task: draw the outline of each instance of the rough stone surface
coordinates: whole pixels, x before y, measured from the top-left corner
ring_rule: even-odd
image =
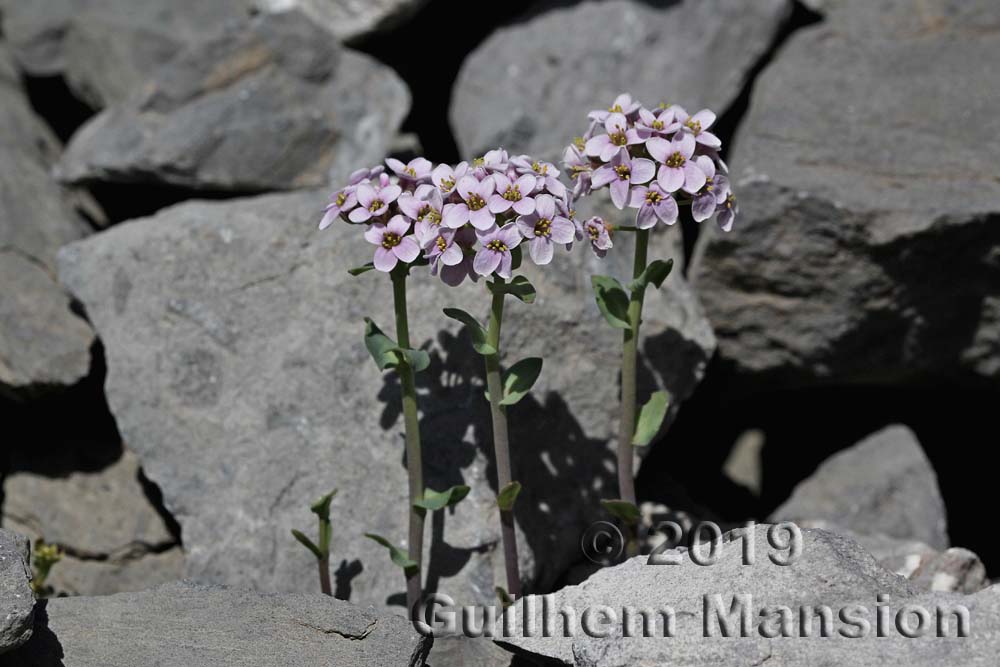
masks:
[[[29,544],[26,538],[6,530],[0,529],[0,655],[19,646],[28,640],[32,635],[35,598],[30,586],[31,573],[29,567]]]
[[[797,485],[790,498],[772,513],[771,521],[826,519],[863,534],[882,534],[897,538],[921,541],[941,551],[949,546],[946,512],[934,471],[914,435],[908,428],[899,425],[886,428],[824,461],[813,475]]]
[[[393,27],[411,16],[425,4],[427,0],[256,0],[257,6],[266,11],[286,11],[292,8],[299,8],[343,41],[350,41],[369,36],[373,33]]]
[[[455,85],[450,118],[462,155],[475,155],[497,145],[539,156],[559,156],[563,147],[587,129],[586,111],[606,107],[618,94],[628,91],[649,106],[663,101],[684,104],[690,111],[707,106],[721,113],[738,95],[747,73],[768,50],[792,4],[784,0],[747,3],[736,0],[690,0],[674,3],[651,3],[634,0],[619,0],[604,2],[585,2],[548,11],[497,31],[466,59]]]
[[[225,23],[238,21],[246,17],[251,4],[250,0],[170,0],[47,0],[43,2],[16,0],[0,0],[5,35],[20,66],[30,74],[38,76],[64,75],[72,89],[97,109],[125,99],[132,90],[145,82],[150,72],[179,53],[208,38]]]
[[[434,637],[434,643],[427,661],[430,667],[467,667],[473,665],[477,667],[510,667],[513,657],[511,653],[499,647],[487,637],[470,638],[463,635],[443,635]]]
[[[189,577],[215,582],[249,584],[264,590],[316,590],[313,558],[287,534],[290,528],[315,530],[308,503],[334,487],[340,491],[333,503],[333,559],[338,591],[352,600],[380,604],[398,602],[404,580],[383,549],[361,536],[374,531],[402,544],[405,531],[406,486],[397,385],[392,375],[379,376],[362,343],[362,318],[369,314],[388,331],[392,329],[391,289],[384,275],[349,276],[345,269],[367,262],[372,248],[352,229],[339,226],[320,234],[315,228],[326,193],[298,193],[219,203],[188,203],[118,227],[63,251],[61,276],[85,305],[105,345],[108,367],[107,396],[122,435],[138,455],[147,475],[162,488],[166,506],[182,525]],[[614,493],[613,457],[609,449],[617,424],[618,333],[605,325],[590,296],[589,273],[616,265],[597,265],[586,248],[559,257],[548,272],[530,272],[540,296],[532,306],[509,301],[502,340],[510,361],[542,352],[547,364],[533,392],[510,411],[516,478],[525,485],[517,506],[523,574],[528,583],[547,588],[579,557],[580,532],[601,515],[597,501]],[[481,284],[451,290],[418,270],[408,294],[412,341],[432,351],[432,366],[418,377],[428,486],[439,490],[464,481],[473,491],[453,512],[437,513],[428,522],[428,588],[446,593],[461,603],[492,603],[494,583],[503,581],[488,412],[484,399],[482,360],[440,310],[450,304],[484,316],[488,303]],[[699,310],[682,310],[675,303],[697,303],[678,276],[669,288],[650,295],[646,319],[648,384],[675,382],[694,382],[711,351],[700,347],[707,328]],[[655,252],[667,253],[675,240],[665,233],[656,237]]]
[[[61,245],[82,238],[89,230],[73,210],[71,198],[48,175],[49,164],[58,152],[58,142],[31,110],[6,50],[0,45],[0,173],[0,284],[3,288],[0,292],[0,391],[21,393],[39,388],[73,384],[88,373],[93,332],[86,323],[70,311],[68,299],[55,278],[55,253]]]
[[[751,533],[727,534],[728,541],[719,542],[717,562],[710,565],[698,565],[686,549],[666,551],[663,556],[678,559],[676,565],[649,565],[645,556],[635,557],[616,567],[601,570],[581,585],[568,587],[547,597],[552,637],[542,637],[543,597],[531,596],[507,611],[513,618],[499,621],[494,631],[496,642],[514,651],[575,664],[625,665],[654,664],[751,664],[759,647],[753,640],[743,643],[730,638],[713,640],[704,638],[704,626],[706,597],[719,595],[726,616],[736,595],[751,595],[752,617],[758,608],[781,604],[790,606],[827,605],[834,608],[862,600],[873,605],[878,593],[894,599],[910,597],[917,592],[905,580],[881,568],[862,547],[848,538],[820,530],[802,530],[800,555],[784,566],[774,563],[772,556],[784,563],[791,552],[771,546],[788,533],[777,531],[774,539],[768,539],[773,526],[759,525]],[[583,610],[601,605],[612,607],[620,620],[625,606],[636,610],[673,608],[675,616],[674,638],[663,639],[662,616],[655,637],[638,637],[622,641],[620,623],[589,626],[609,632],[610,639],[594,640],[581,630]],[[568,637],[557,611],[567,605],[576,611],[575,637]],[[755,556],[754,564],[745,564],[745,548],[752,540]],[[534,619],[525,626],[525,605],[535,603]],[[709,555],[707,543],[698,548],[702,557]],[[510,624],[507,637],[502,636],[504,622]],[[670,654],[658,661],[650,656],[662,654]],[[754,631],[758,618],[752,620]]]
[[[130,667],[134,665],[200,665],[214,667],[254,664],[283,665],[321,664],[372,667],[384,665],[423,666],[431,640],[419,635],[405,618],[382,613],[321,595],[263,594],[248,590],[199,586],[185,581],[142,592],[99,597],[55,598],[39,606],[33,639],[18,651],[0,658],[0,665],[23,667],[52,667],[63,664],[84,667]]]
[[[1000,32],[988,28],[1000,22],[1000,6],[991,0],[906,2],[834,0],[820,4],[828,12],[824,22],[795,33],[757,80],[748,113],[738,133],[731,161],[743,216],[728,236],[703,226],[690,273],[721,339],[720,353],[742,372],[765,375],[772,386],[826,383],[968,381],[996,380],[1000,369],[1000,184],[995,177],[995,156],[1000,150],[1000,127],[994,111],[1000,91],[991,56],[1000,48]]]
[[[976,554],[966,549],[953,547],[941,552],[920,541],[896,538],[881,534],[867,535],[844,528],[828,521],[797,521],[800,527],[821,529],[847,536],[861,544],[884,568],[908,579],[918,588],[928,591],[943,592],[974,593],[987,587],[990,583],[983,563]]]
[[[364,55],[341,49],[330,34],[296,11],[264,15],[231,26],[155,71],[148,82],[125,100],[100,113],[74,135],[58,168],[58,178],[70,183],[103,182],[143,182],[219,191],[248,191],[277,190],[326,185],[330,181],[343,179],[359,165],[378,163],[388,152],[389,146],[409,108],[409,93],[395,73]]]
[[[81,595],[97,595],[144,589],[154,585],[180,579],[183,567],[183,554],[172,546],[176,540],[145,494],[139,478],[139,466],[135,455],[126,450],[120,460],[99,471],[73,472],[64,476],[49,476],[31,472],[19,472],[8,476],[4,481],[3,525],[35,539],[59,545],[66,555],[54,568],[46,583],[59,593]]]

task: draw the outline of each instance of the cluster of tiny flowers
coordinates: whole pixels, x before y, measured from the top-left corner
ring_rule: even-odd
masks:
[[[323,230],[339,217],[347,222],[366,226],[364,237],[375,246],[374,269],[389,273],[401,262],[410,264],[423,259],[430,263],[432,275],[439,275],[448,285],[458,285],[468,278],[496,274],[505,279],[511,278],[513,250],[526,241],[531,259],[540,266],[551,262],[556,244],[570,248],[574,239],[582,239],[587,232],[586,223],[578,228],[572,212],[571,194],[558,177],[560,172],[554,165],[525,156],[509,157],[506,151],[497,148],[471,164],[463,162],[454,167],[418,158],[406,163],[391,158],[385,161],[389,171],[381,166],[354,172],[348,185],[333,194],[319,227]]]
[[[651,111],[623,93],[608,110],[592,111],[588,116],[591,122],[588,132],[565,149],[563,159],[574,185],[572,197],[586,196],[596,189],[609,185],[612,202],[618,209],[637,208],[636,227],[650,229],[659,221],[669,226],[678,219],[678,204],[690,204],[694,220],[701,222],[715,215],[719,226],[725,231],[731,230],[738,208],[730,184],[727,167],[719,155],[722,143],[710,130],[717,117],[707,108],[691,115],[678,105],[663,105]]]

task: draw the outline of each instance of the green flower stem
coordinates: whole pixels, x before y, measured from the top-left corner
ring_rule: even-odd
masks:
[[[425,511],[413,504],[423,498],[424,490],[421,443],[420,439],[414,373],[413,368],[404,361],[398,365],[397,370],[401,384],[409,490],[409,526],[408,557],[417,565],[407,576],[407,598],[408,612],[411,616],[415,614],[421,600],[423,534]],[[410,349],[406,296],[406,282],[407,274],[405,270],[392,272],[397,341],[402,349]]]
[[[499,290],[495,290],[492,297],[491,313],[487,335],[487,343],[495,349],[497,353],[485,356],[487,385],[492,421],[494,446],[497,469],[498,490],[503,489],[512,482],[511,462],[505,406],[500,403],[503,397],[503,388],[499,357],[501,328],[505,293]],[[521,588],[513,510],[500,510],[501,532],[504,553],[508,595],[515,599],[521,596]],[[503,279],[496,277],[496,283],[503,283]]]
[[[637,358],[642,309],[645,289],[635,288],[631,293],[628,311],[630,329],[625,330],[623,336],[621,382],[621,415],[617,448],[617,467],[620,498],[637,506],[633,470],[634,449],[633,442],[636,427],[637,371]],[[635,236],[633,279],[640,278],[647,265],[647,258],[649,231],[636,229]],[[638,546],[634,534],[634,527],[630,527],[628,543],[629,555],[633,555]]]
[[[329,568],[329,554],[325,553],[322,558],[318,559],[319,567],[319,574],[322,593],[329,596],[333,596]]]

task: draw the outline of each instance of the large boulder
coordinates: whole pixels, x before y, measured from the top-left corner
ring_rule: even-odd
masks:
[[[673,3],[653,3],[637,0],[578,3],[544,11],[544,3],[532,17],[496,31],[465,60],[455,85],[450,115],[455,137],[464,155],[475,155],[496,145],[506,145],[509,149],[544,156],[558,156],[564,146],[587,129],[586,111],[606,107],[618,94],[627,91],[648,105],[669,102],[685,105],[691,111],[707,106],[721,114],[739,94],[748,73],[769,49],[793,5],[788,0],[769,0],[747,3],[736,0],[689,0]]]
[[[266,11],[286,11],[292,8],[299,8],[328,29],[338,38],[343,41],[353,41],[368,37],[375,33],[395,27],[418,11],[428,0],[256,0],[256,5]]]
[[[355,665],[363,667],[386,665],[421,667],[433,640],[418,634],[405,618],[358,606],[322,595],[263,594],[246,589],[199,586],[186,581],[138,593],[123,593],[110,596],[54,598],[39,606],[33,638],[19,650],[0,658],[3,667],[55,667],[62,664],[84,667],[124,667],[134,665],[193,665],[216,667],[255,664],[282,665]]]
[[[61,277],[84,304],[105,345],[108,366],[107,397],[123,437],[138,456],[147,475],[162,488],[165,505],[182,525],[188,576],[213,582],[251,585],[264,590],[315,590],[315,561],[289,534],[289,528],[314,530],[307,504],[334,487],[341,491],[333,502],[333,563],[339,594],[374,604],[399,601],[404,580],[383,549],[362,535],[370,531],[403,543],[407,500],[398,388],[394,375],[378,373],[362,343],[362,318],[369,314],[389,332],[393,323],[390,281],[374,272],[353,279],[345,270],[368,261],[372,249],[353,228],[336,227],[321,234],[314,229],[326,199],[323,193],[302,192],[221,203],[190,202],[120,226],[63,250]],[[525,485],[516,509],[524,578],[529,585],[548,588],[579,556],[580,534],[599,514],[598,499],[615,496],[613,455],[608,447],[616,432],[620,333],[604,324],[590,294],[590,272],[614,270],[624,257],[600,265],[583,246],[559,256],[549,271],[529,271],[540,295],[531,307],[511,300],[503,329],[507,362],[541,353],[546,365],[532,393],[509,411],[516,478]],[[464,604],[492,602],[494,584],[503,581],[488,409],[483,398],[483,363],[457,325],[440,314],[444,306],[457,306],[484,317],[489,305],[482,284],[452,289],[419,269],[411,281],[408,298],[413,343],[431,350],[432,365],[417,377],[428,485],[439,490],[464,481],[473,491],[454,511],[438,512],[428,520],[428,588],[445,592]],[[709,332],[698,309],[683,311],[675,303],[697,304],[679,275],[649,299],[645,330],[655,351],[643,362],[649,386],[695,381],[711,351],[699,348]],[[658,234],[654,252],[666,254],[676,241],[668,234]]]
[[[30,550],[27,538],[0,528],[0,654],[5,653],[23,644],[32,636],[35,598],[30,585],[31,575],[29,564]]]
[[[1000,47],[1000,33],[982,28],[1000,20],[1000,5],[990,0],[928,0],[917,9],[907,1],[830,0],[816,5],[827,13],[824,22],[795,33],[757,80],[748,113],[739,130],[732,164],[742,211],[736,232],[726,236],[704,227],[690,272],[721,340],[720,354],[740,371],[777,385],[952,381],[978,384],[1000,377],[1000,183],[994,177],[1000,122],[995,110],[1000,84],[993,70],[993,55]]]
[[[55,278],[55,254],[60,246],[83,237],[88,233],[88,227],[75,211],[73,198],[49,177],[49,165],[59,151],[58,141],[33,112],[21,88],[16,71],[4,47],[0,44],[0,151],[3,155],[0,165],[0,283],[4,286],[0,293],[0,393],[24,393],[48,387],[72,385],[88,373],[93,333],[87,323],[71,312],[68,298]]]
[[[119,460],[98,471],[77,471],[64,475],[47,475],[32,471],[16,472],[3,479],[2,525],[34,538],[58,545],[66,554],[54,568],[46,583],[59,593],[96,595],[143,589],[180,578],[184,558],[176,546],[176,539],[145,494],[136,457],[126,450]]]
[[[390,69],[361,54],[341,49],[329,33],[297,11],[263,15],[227,27],[218,35],[181,54],[150,75],[149,81],[126,99],[96,116],[74,135],[58,168],[58,178],[70,183],[110,182],[163,184],[202,190],[255,192],[319,186],[345,178],[358,165],[377,163],[385,156],[410,105],[406,86]]]
[[[770,518],[774,521],[827,520],[862,534],[882,534],[900,539],[918,540],[940,550],[948,548],[947,516],[935,473],[914,434],[906,427],[897,425],[886,428],[866,438],[859,443],[829,458],[808,478],[796,486],[790,498],[773,512]]]
[[[227,22],[237,22],[246,17],[252,5],[252,0],[170,0],[47,0],[43,2],[25,2],[21,0],[0,0],[5,35],[20,66],[28,73],[35,76],[64,75],[73,91],[96,109],[124,100],[132,90],[145,82],[150,72],[179,53],[210,37]]]
[[[616,567],[602,569],[580,585],[568,587],[548,596],[529,596],[510,608],[494,629],[494,640],[512,651],[570,664],[600,652],[615,656],[616,661],[589,658],[585,664],[631,665],[636,664],[751,664],[750,659],[758,649],[756,642],[704,636],[710,631],[719,634],[713,609],[722,609],[722,616],[728,618],[732,604],[751,606],[752,632],[756,636],[757,610],[778,605],[799,607],[825,605],[835,608],[862,600],[872,604],[880,593],[895,601],[917,593],[903,578],[882,569],[861,546],[847,538],[821,530],[801,530],[798,540],[779,526],[761,525],[731,533],[718,541],[713,563],[708,541],[696,547],[697,553],[684,549],[664,551],[659,557],[677,562],[670,564],[649,564],[646,556],[635,557]],[[650,609],[657,624],[651,636],[623,639],[621,620],[627,607],[635,620],[637,610]],[[673,637],[663,638],[665,619],[659,612],[672,610],[674,617]],[[611,608],[618,619],[610,622],[595,611],[599,607]],[[570,633],[559,609],[572,608]],[[587,636],[608,630],[606,638]],[[668,653],[658,661],[651,657]],[[797,552],[786,548],[795,543]]]

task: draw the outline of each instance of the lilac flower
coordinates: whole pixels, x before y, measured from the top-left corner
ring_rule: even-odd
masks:
[[[455,236],[460,230],[445,228],[441,228],[434,234],[420,240],[420,245],[424,248],[425,255],[433,268],[439,262],[449,266],[460,263],[464,254],[460,245],[455,243]]]
[[[397,201],[400,211],[412,220],[419,224],[426,221],[436,227],[441,224],[443,213],[443,197],[437,188],[429,184],[418,185],[414,193],[403,193]]]
[[[707,131],[716,121],[716,115],[708,109],[702,109],[690,117],[682,107],[677,106],[673,108],[677,120],[683,127],[686,132],[690,132],[694,137],[696,142],[709,148],[716,149],[720,148],[722,144],[721,140],[715,135]]]
[[[613,246],[608,226],[602,218],[594,216],[583,222],[578,231],[578,238],[583,239],[589,239],[593,252],[602,259]]]
[[[449,196],[454,190],[458,181],[468,174],[469,169],[467,162],[460,162],[454,169],[446,164],[441,164],[432,171],[431,176],[432,181],[439,189],[443,196]]]
[[[400,187],[390,183],[386,180],[384,185],[381,179],[378,187],[374,186],[368,183],[362,183],[357,186],[356,195],[359,206],[351,211],[349,215],[350,221],[358,223],[367,221],[372,218],[376,218],[386,213],[389,207],[400,195],[402,191]]]
[[[535,200],[530,196],[536,187],[536,177],[526,173],[513,182],[504,173],[495,173],[493,177],[496,191],[490,198],[488,205],[491,212],[495,214],[501,214],[512,208],[518,215],[526,215],[532,213],[535,207]]]
[[[705,183],[706,177],[704,173],[692,159],[695,148],[695,140],[693,135],[688,133],[677,133],[671,141],[658,137],[650,138],[646,143],[646,147],[651,156],[663,165],[659,170],[657,178],[659,185],[666,191],[672,193],[682,188],[689,193],[696,193]]]
[[[606,134],[596,135],[585,143],[585,153],[589,156],[598,158],[604,162],[608,162],[620,149],[630,145],[642,143],[642,139],[634,128],[629,128],[626,117],[620,113],[610,113],[604,123]]]
[[[722,230],[726,232],[731,231],[735,218],[739,212],[739,208],[735,197],[731,192],[726,195],[725,201],[721,203],[720,210],[717,216],[717,222]]]
[[[425,257],[429,260],[432,275],[440,274],[443,281],[450,286],[458,286],[470,273],[475,281],[475,276],[472,269],[472,256],[466,253],[466,249],[472,247],[476,240],[475,234],[467,226],[456,230],[447,228],[441,229],[439,234],[434,234],[427,242],[422,242],[425,252]]]
[[[489,172],[505,172],[509,164],[509,159],[507,151],[503,149],[494,149],[486,153],[482,159],[482,166]]]
[[[612,203],[619,209],[623,209],[629,201],[629,192],[631,184],[643,184],[649,182],[655,174],[655,166],[653,162],[644,158],[630,158],[627,150],[622,147],[611,159],[610,163],[601,167],[594,172],[592,179],[592,187],[599,188],[610,183]]]
[[[570,220],[557,214],[556,200],[551,195],[539,195],[536,199],[535,212],[519,217],[516,222],[517,227],[523,237],[529,240],[529,253],[534,263],[538,265],[544,265],[551,262],[554,252],[553,243],[568,244],[574,240],[576,229]]]
[[[588,115],[589,119],[599,122],[603,122],[612,114],[617,113],[629,116],[640,110],[641,104],[632,100],[631,96],[627,93],[623,93],[618,96],[608,110],[599,110],[591,111]]]
[[[706,182],[704,186],[694,197],[692,203],[692,216],[695,221],[702,222],[713,215],[718,204],[723,204],[730,192],[730,186],[727,176],[721,172],[717,174],[715,162],[709,156],[698,156],[695,161],[706,176]]]
[[[557,197],[561,196],[566,187],[558,179],[560,172],[552,163],[533,159],[526,154],[510,159],[510,166],[514,168],[515,173],[521,175],[530,174],[536,177],[536,189],[544,188]]]
[[[324,215],[319,225],[319,229],[323,230],[330,226],[335,219],[343,213],[347,213],[357,205],[357,197],[355,192],[356,188],[351,185],[335,193],[331,197],[330,202],[324,210]]]
[[[477,252],[474,259],[474,269],[477,274],[484,276],[489,276],[495,271],[499,276],[505,279],[511,279],[512,259],[511,251],[521,243],[521,236],[515,224],[509,223],[501,227],[486,231],[477,231],[477,236],[480,243],[480,248]]]
[[[652,137],[659,137],[664,138],[680,129],[681,124],[675,120],[675,112],[673,107],[667,107],[657,115],[644,108],[639,109],[636,125],[636,131],[639,137],[645,141]]]
[[[443,220],[445,225],[452,228],[457,228],[469,222],[478,230],[487,230],[495,226],[495,215],[490,211],[488,204],[495,187],[493,178],[489,175],[481,181],[472,176],[467,175],[462,178],[455,187],[463,202],[445,206]]]
[[[367,241],[378,246],[374,255],[374,265],[377,270],[384,272],[389,272],[401,261],[408,263],[413,261],[420,255],[420,247],[414,237],[406,235],[410,227],[410,222],[400,215],[396,215],[386,224],[376,223],[371,225],[365,232],[364,236]]]
[[[349,178],[349,185],[356,185],[362,182],[362,181],[375,179],[381,176],[384,171],[384,166],[378,165],[371,168],[364,168],[352,172]]]
[[[639,186],[632,190],[629,203],[630,207],[639,209],[637,213],[636,226],[641,229],[649,229],[656,224],[657,219],[668,225],[674,224],[678,217],[678,206],[674,198],[660,187],[655,181],[649,187]]]
[[[432,163],[422,157],[418,157],[405,164],[394,158],[390,158],[386,159],[386,163],[392,171],[404,181],[411,182],[417,182],[430,178],[432,170]]]

